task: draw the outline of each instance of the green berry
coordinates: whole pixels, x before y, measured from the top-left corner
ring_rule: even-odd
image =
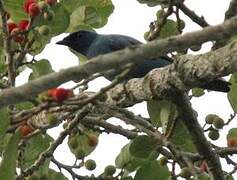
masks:
[[[218,129],[222,129],[224,125],[225,124],[223,119],[219,117],[215,117],[217,118],[214,118],[213,123],[214,127]]]
[[[38,30],[39,34],[45,36],[49,35],[50,31],[51,31],[49,26],[47,25],[43,25],[39,27]]]
[[[88,138],[88,142],[87,140],[89,146],[93,147],[97,146],[98,142],[98,137],[97,136],[93,134],[90,134],[86,137]]]
[[[162,166],[167,164],[168,160],[168,158],[164,156],[159,159],[160,163]]]
[[[51,10],[50,10],[46,12],[45,11],[43,15],[45,20],[50,21],[52,21],[55,17],[55,13]]]
[[[205,119],[205,122],[208,124],[212,124],[214,119],[219,116],[215,115],[217,114],[208,114]]]
[[[220,135],[219,136],[219,131],[214,129],[213,129],[209,131],[208,136],[209,138],[213,140],[217,140],[218,139]]]
[[[96,162],[94,160],[90,159],[86,161],[85,164],[84,164],[86,169],[91,171],[95,169],[96,167]]]
[[[71,149],[76,149],[78,146],[78,141],[76,137],[73,137],[69,138],[68,144]]]
[[[63,129],[66,129],[68,126],[68,122],[65,122],[63,125]]]
[[[186,24],[185,25],[185,21],[181,20],[180,23],[180,29],[183,30],[184,29]]]
[[[112,176],[116,171],[116,170],[115,166],[111,165],[107,165],[109,166],[106,166],[104,170],[104,174],[108,176]]]
[[[144,34],[144,38],[146,41],[149,35],[149,32],[145,32]]]
[[[199,97],[205,94],[203,89],[199,88],[193,88],[192,91],[192,96],[197,97]]]
[[[75,153],[76,158],[79,159],[83,159],[85,156],[85,152],[81,149],[78,148]]]
[[[192,174],[189,168],[187,167],[185,167],[181,169],[180,176],[183,178],[189,178],[193,175]]]
[[[48,114],[47,115],[47,119],[49,124],[51,125],[55,125],[58,121],[57,116],[51,113],[50,113]]]

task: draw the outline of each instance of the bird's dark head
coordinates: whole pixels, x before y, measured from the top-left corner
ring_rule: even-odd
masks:
[[[78,52],[86,56],[86,53],[92,42],[94,41],[98,34],[96,32],[90,31],[83,30],[76,32],[72,33],[66,37],[62,40],[57,42],[56,44],[64,45],[69,47]]]

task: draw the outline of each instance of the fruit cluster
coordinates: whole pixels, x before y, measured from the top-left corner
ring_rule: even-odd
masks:
[[[112,176],[116,173],[116,167],[112,165],[109,165],[105,167],[104,170],[102,177],[105,179],[109,179],[111,178],[112,180]],[[92,171],[95,169],[96,169],[96,163],[93,159],[89,159],[84,162],[84,166],[87,170]]]
[[[24,42],[26,39],[26,34],[25,32],[29,30],[31,25],[32,19],[38,16],[42,13],[45,20],[51,21],[54,17],[54,12],[49,8],[57,3],[57,0],[47,0],[38,2],[37,0],[26,0],[24,3],[23,8],[24,12],[29,16],[29,19],[24,19],[22,20],[18,23],[13,22],[10,18],[10,14],[8,13],[6,13],[7,17],[7,25],[8,31],[10,35],[15,42],[20,43]],[[44,35],[48,35],[50,31],[50,30],[49,26],[44,25],[39,27],[38,26],[38,30],[39,34]]]
[[[207,115],[205,119],[206,123],[206,124],[210,124],[212,126],[209,129],[208,137],[213,140],[215,140],[219,139],[220,133],[219,135],[219,130],[223,128],[225,124],[223,119],[218,116],[215,114],[211,114]]]

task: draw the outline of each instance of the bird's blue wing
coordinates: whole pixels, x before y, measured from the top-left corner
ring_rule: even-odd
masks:
[[[133,45],[141,44],[141,42],[133,38],[127,36],[119,35],[99,35],[93,42],[87,52],[87,57],[91,58],[99,55],[104,54],[110,53],[115,51],[120,50]]]

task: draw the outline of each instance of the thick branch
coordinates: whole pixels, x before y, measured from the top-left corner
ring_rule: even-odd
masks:
[[[43,91],[50,88],[56,87],[61,84],[70,80],[75,79],[81,80],[90,76],[95,73],[118,67],[126,64],[132,62],[140,63],[141,62],[148,58],[156,57],[162,55],[175,51],[181,50],[189,47],[193,45],[200,44],[204,42],[221,39],[227,34],[232,35],[236,34],[237,28],[237,18],[235,17],[219,25],[205,28],[202,30],[194,32],[168,38],[168,39],[153,41],[145,45],[141,45],[136,47],[132,47],[112,53],[105,55],[96,57],[92,59],[88,62],[82,65],[69,68],[56,73],[52,73],[41,78],[37,79],[18,87],[4,90],[0,94],[0,107],[6,105],[12,104],[28,100]]]
[[[145,100],[149,100],[153,98],[157,99],[171,97],[175,96],[177,90],[185,92],[190,89],[195,87],[199,87],[220,77],[225,76],[232,73],[237,72],[237,43],[233,42],[227,46],[211,52],[201,55],[194,56],[192,55],[187,55],[180,57],[173,64],[162,69],[155,69],[148,74],[145,78],[133,79],[127,82],[126,85],[118,85],[112,90],[107,92],[108,96],[107,103],[111,105],[114,105],[122,107],[131,106],[137,103]]]
[[[191,106],[191,104],[188,97],[180,94],[174,99],[174,103],[180,108],[180,112],[183,121],[189,131],[190,135],[191,135],[192,141],[196,147],[200,155],[204,157],[207,161],[208,166],[211,173],[212,179],[219,180],[225,180],[225,179],[221,166],[219,158],[215,152],[212,149],[211,145],[207,140],[204,135],[201,127],[198,122],[196,114],[193,110]]]

